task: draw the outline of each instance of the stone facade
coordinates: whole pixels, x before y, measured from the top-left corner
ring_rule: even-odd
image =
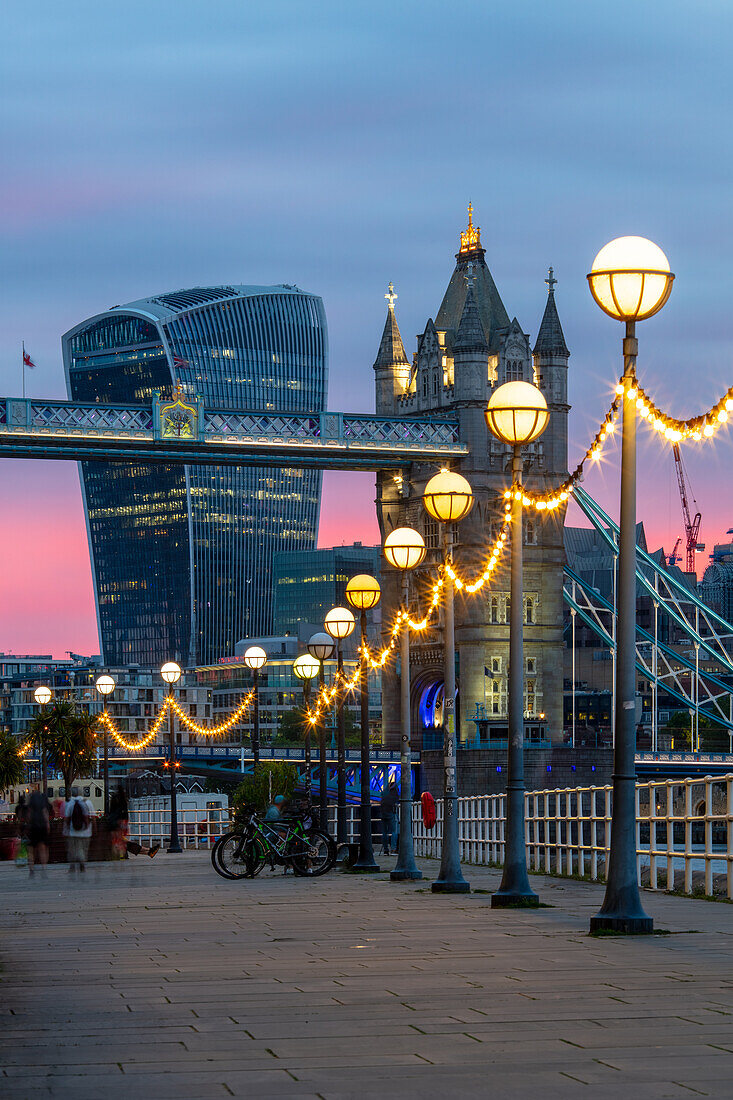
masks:
[[[535,492],[553,487],[567,475],[567,368],[569,355],[555,305],[552,270],[545,310],[534,349],[518,320],[509,318],[486,262],[478,228],[473,226],[469,209],[469,221],[444,298],[434,320],[429,317],[410,366],[398,329],[391,286],[387,318],[375,366],[377,414],[450,416],[459,420],[461,438],[471,453],[454,467],[470,481],[476,500],[471,514],[456,527],[454,558],[460,573],[471,577],[481,572],[490,546],[501,527],[504,508],[503,492],[511,483],[510,450],[490,436],[483,414],[494,387],[517,378],[536,383],[545,395],[552,416],[543,437],[525,449],[524,479]],[[564,512],[528,514],[525,521],[525,669],[527,714],[545,715],[546,738],[560,743],[563,733],[563,678],[562,589]],[[491,582],[475,596],[455,598],[459,734],[464,740],[476,731],[469,719],[479,706],[488,718],[506,722],[509,639],[508,612],[508,555]],[[428,548],[426,562],[411,578],[414,609],[423,607],[441,555],[441,532],[422,507],[422,492],[438,466],[417,464],[377,477],[377,509],[382,537],[403,524],[420,529]],[[420,749],[423,727],[419,711],[424,692],[443,681],[442,628],[439,616],[423,634],[413,638],[411,661],[413,746]],[[383,678],[384,739],[389,748],[399,745],[399,668],[393,665]],[[383,625],[388,630],[400,601],[400,577],[386,565],[383,571]]]

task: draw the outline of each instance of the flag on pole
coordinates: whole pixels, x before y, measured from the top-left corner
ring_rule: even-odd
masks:
[[[23,366],[33,369],[36,365],[27,352],[23,348]]]
[[[173,364],[175,368],[181,368],[189,365],[188,360],[181,358],[177,356],[173,355]]]

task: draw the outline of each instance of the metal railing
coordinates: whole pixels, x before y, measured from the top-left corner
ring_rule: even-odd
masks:
[[[636,832],[638,882],[653,889],[679,890],[687,894],[723,894],[733,900],[733,773],[717,777],[637,783],[636,790]],[[604,878],[610,844],[612,786],[533,791],[525,794],[527,859],[530,870],[599,880]],[[463,861],[478,864],[500,864],[504,863],[506,795],[498,794],[458,799],[460,852]],[[438,801],[436,826],[426,831],[418,804],[414,806],[413,821],[416,856],[441,858],[443,804]]]
[[[218,838],[232,826],[233,821],[231,812],[228,808],[184,809],[178,808],[178,826],[181,845],[186,849],[211,848]],[[152,809],[129,810],[129,839],[147,846],[158,844],[165,846],[170,836],[170,809]],[[358,842],[359,837],[359,807],[350,804],[347,808],[347,838],[350,843]],[[337,808],[334,803],[328,807],[329,831],[335,838]],[[318,807],[314,806],[314,819],[318,821]]]

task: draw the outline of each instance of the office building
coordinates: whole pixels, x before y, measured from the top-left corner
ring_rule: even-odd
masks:
[[[321,476],[316,470],[84,462],[81,471],[103,663],[155,667],[168,658],[190,667],[232,653],[238,639],[272,630],[271,569],[275,551],[313,549],[317,535]],[[325,408],[327,388],[327,329],[322,299],[290,285],[271,286],[216,286],[163,294],[110,309],[77,325],[62,337],[68,396],[78,402],[150,406],[156,393],[169,398],[177,385],[183,401],[201,398],[206,410],[243,410],[317,413]]]
[[[274,633],[297,633],[300,623],[313,625],[314,630],[321,629],[325,615],[334,606],[349,606],[346,596],[346,587],[349,580],[358,574],[369,574],[379,579],[381,562],[381,548],[364,546],[356,541],[353,545],[304,551],[285,551],[275,553],[273,567],[273,607]],[[368,613],[368,625],[379,620],[379,607]]]

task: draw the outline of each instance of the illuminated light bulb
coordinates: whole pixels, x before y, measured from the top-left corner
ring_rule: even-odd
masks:
[[[644,407],[644,402],[643,397],[639,396],[636,401],[637,407],[641,411]]]
[[[516,501],[520,501],[524,498],[523,497],[521,492],[515,492],[514,494],[514,498]]]
[[[542,510],[546,509],[546,503],[543,501],[537,501],[536,503],[536,507],[538,510]]]
[[[599,449],[596,448],[591,451],[591,455],[590,456],[592,460],[596,460],[599,458],[601,453]]]
[[[729,412],[733,411],[733,398],[730,397],[725,400],[725,409]]]
[[[693,431],[692,434],[691,438],[696,441],[698,441],[701,439],[701,435],[699,431]]]
[[[613,422],[609,422],[607,426],[607,432],[612,434],[615,430],[615,426]]]
[[[663,421],[658,418],[654,420],[653,427],[658,431],[663,431],[664,427]]]
[[[531,502],[530,498],[523,496],[522,499],[522,504],[525,506],[529,506]]]
[[[504,492],[504,497],[507,498],[511,498],[512,494],[510,490],[508,490]]]
[[[709,437],[713,436],[714,432],[714,428],[710,423],[706,423],[703,430],[705,436],[709,438]]]
[[[728,413],[725,409],[721,409],[717,415],[718,421],[722,423],[726,422],[728,419]]]
[[[619,383],[615,388],[615,393],[620,396],[624,393],[624,389],[623,385]]]

